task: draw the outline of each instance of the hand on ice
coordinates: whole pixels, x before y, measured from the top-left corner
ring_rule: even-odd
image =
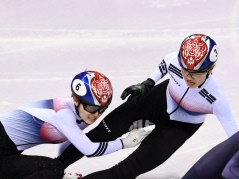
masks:
[[[145,130],[141,128],[142,129],[135,129],[129,132],[128,136],[125,138],[121,139],[123,143],[124,147],[122,148],[129,148],[134,147],[141,143],[145,137],[151,133],[151,131],[145,131]]]
[[[81,179],[82,178],[82,174],[74,173],[66,173],[63,178],[64,179]]]

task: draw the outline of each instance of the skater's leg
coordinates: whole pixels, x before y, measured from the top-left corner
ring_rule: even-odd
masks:
[[[95,178],[100,179],[134,179],[139,175],[143,173],[147,172],[155,168],[164,162],[184,143],[200,126],[200,125],[187,124],[183,124],[185,128],[191,128],[191,133],[179,125],[174,120],[175,125],[171,126],[161,125],[157,126],[153,131],[141,144],[135,151],[124,160],[117,165],[111,168],[104,171],[96,172],[92,174],[86,176],[85,179],[91,179]]]
[[[133,122],[138,120],[140,115],[140,112],[138,104],[125,102],[121,105],[115,109],[104,118],[97,127],[90,131],[87,135],[91,140],[95,142],[104,141],[109,141],[114,140],[126,133],[129,132],[130,127],[133,123]]]
[[[22,155],[21,156],[20,151],[18,151],[15,145],[8,136],[0,121],[0,178],[9,179],[17,179],[26,178],[31,179],[29,178],[36,179],[41,178],[48,179],[57,178],[61,179],[63,177],[64,171],[64,167],[62,163],[60,161],[52,159],[47,157],[37,156],[32,156]]]
[[[147,122],[151,124],[155,124],[163,117],[165,117],[166,113],[167,104],[166,99],[166,89],[169,81],[167,80],[155,86],[149,94],[145,96],[140,98],[137,102],[126,102],[121,105],[107,115],[97,127],[89,132],[87,135],[94,142],[114,140],[126,133],[131,129],[131,126],[134,122],[139,121],[141,122],[141,126],[138,127],[144,127],[148,125]]]
[[[23,179],[21,178],[28,179],[58,179],[62,179],[64,174],[64,167],[62,163],[60,161],[46,157],[40,156],[15,155],[13,155],[8,157],[1,159],[0,164],[0,178],[11,179]]]
[[[66,168],[73,163],[80,159],[84,156],[73,144],[70,144],[63,152],[58,158],[57,156],[57,160],[61,161],[64,166],[64,168]]]
[[[222,173],[222,176],[228,179],[238,179],[239,177],[239,149],[238,147],[238,152],[233,156],[227,164]]]
[[[200,159],[198,161],[183,177],[183,179],[199,178],[206,179],[218,178],[222,178],[222,172],[225,166],[228,162],[235,154],[239,149],[239,132],[237,132],[237,133],[230,137],[230,138],[219,144],[213,148],[208,152]]]

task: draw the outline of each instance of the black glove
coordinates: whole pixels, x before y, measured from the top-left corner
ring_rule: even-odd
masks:
[[[131,101],[136,99],[137,98],[150,92],[153,87],[154,87],[155,83],[152,79],[148,78],[148,79],[141,83],[130,86],[124,90],[122,94],[121,95],[122,100],[124,100],[129,94],[130,96],[127,101]]]

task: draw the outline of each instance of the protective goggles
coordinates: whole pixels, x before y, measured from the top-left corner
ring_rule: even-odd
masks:
[[[210,70],[211,69],[207,69],[203,71],[188,71],[187,69],[183,68],[181,68],[182,74],[186,76],[188,76],[188,75],[193,78],[196,78],[204,74],[209,72]]]
[[[107,106],[103,106],[105,107],[100,106],[92,105],[85,102],[81,101],[81,103],[83,106],[84,110],[92,114],[94,114],[98,111],[99,114],[101,114],[109,107]]]

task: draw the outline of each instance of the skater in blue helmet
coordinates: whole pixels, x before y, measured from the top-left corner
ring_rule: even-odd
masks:
[[[157,167],[163,163],[199,129],[206,119],[207,114],[213,114],[218,118],[228,137],[230,137],[238,131],[238,127],[235,121],[228,103],[223,93],[222,87],[216,78],[212,73],[218,59],[218,52],[217,45],[213,39],[206,35],[202,34],[193,34],[184,39],[181,44],[179,51],[168,54],[162,61],[153,73],[144,82],[133,85],[124,90],[121,97],[124,99],[129,96],[128,100],[107,115],[97,127],[88,134],[89,138],[93,141],[113,140],[125,133],[136,127],[140,128],[152,124],[156,125],[154,129],[134,152],[118,164],[108,169],[90,174],[84,177],[86,179],[133,179],[140,175]],[[165,80],[155,85],[164,76]],[[111,131],[109,134],[107,130]]]
[[[22,106],[10,112],[0,115],[0,178],[9,179],[20,179],[24,178],[31,179],[62,179],[64,174],[64,170],[70,163],[65,159],[63,154],[65,150],[71,150],[67,147],[71,144],[77,149],[78,153],[71,153],[71,157],[82,156],[93,157],[105,155],[114,152],[123,148],[133,147],[140,143],[148,133],[143,130],[135,130],[129,134],[126,138],[118,139],[110,141],[92,142],[85,134],[83,130],[96,121],[111,103],[113,92],[112,86],[110,81],[107,77],[100,73],[95,71],[86,71],[79,74],[74,77],[71,84],[72,98],[57,98],[33,102]],[[59,144],[58,158],[54,159],[42,156],[31,156],[20,154],[25,150],[40,144]],[[67,159],[71,159],[69,156]]]

